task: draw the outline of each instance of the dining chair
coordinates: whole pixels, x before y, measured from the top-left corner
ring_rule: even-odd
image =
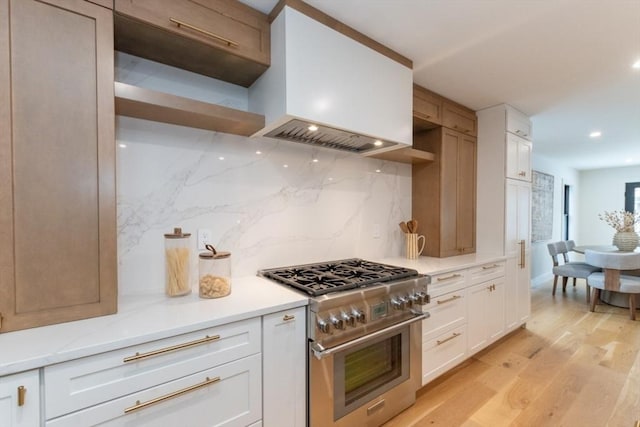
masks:
[[[594,296],[591,302],[590,311],[594,312],[602,290],[624,293],[629,295],[629,300],[630,320],[636,320],[636,294],[640,294],[640,277],[621,273],[640,268],[640,253],[632,252],[627,253],[615,252],[604,252],[586,250],[585,255],[586,263],[603,268],[603,272],[595,272],[588,276],[587,281],[588,285],[594,288]]]
[[[601,271],[601,268],[591,265],[587,262],[578,262],[570,261],[568,256],[569,248],[575,246],[575,243],[567,245],[566,241],[551,242],[547,246],[553,262],[553,266],[552,270],[554,277],[552,295],[555,296],[557,285],[558,277],[562,277],[562,290],[566,293],[566,286],[569,278],[573,278],[575,287],[577,278],[586,279],[591,274],[595,272]],[[586,285],[586,299],[588,305],[590,302],[590,288],[588,282]]]

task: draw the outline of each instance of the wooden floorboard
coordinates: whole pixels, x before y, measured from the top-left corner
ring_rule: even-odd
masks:
[[[568,284],[566,294],[559,289],[555,296],[551,295],[552,281],[532,288],[532,314],[525,329],[518,329],[456,368],[433,381],[418,391],[416,404],[386,423],[384,427],[460,426],[473,427],[521,426],[525,427],[588,426],[634,427],[640,418],[640,321],[630,321],[627,309],[598,304],[595,313],[588,312],[584,281],[579,280],[576,288]]]

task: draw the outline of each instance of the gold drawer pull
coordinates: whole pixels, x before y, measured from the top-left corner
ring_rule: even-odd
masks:
[[[494,264],[490,266],[483,266],[482,269],[485,270],[493,269],[499,267],[499,265],[498,264]]]
[[[460,333],[453,333],[452,336],[449,337],[443,340],[437,340],[437,344],[438,346],[443,344],[447,342],[456,338],[462,334]]]
[[[162,349],[156,350],[141,354],[137,352],[135,355],[124,358],[123,361],[125,363],[139,360],[175,351],[196,346],[199,345],[219,340],[221,335],[208,336],[208,335],[204,338],[200,339],[189,342],[168,347]]]
[[[447,299],[443,300],[438,300],[437,303],[438,305],[447,303],[461,298],[463,297],[456,295],[453,296]]]
[[[283,317],[283,321],[289,321],[295,319],[295,315],[284,315]]]
[[[139,410],[143,409],[147,407],[181,395],[207,386],[215,383],[220,381],[220,377],[216,377],[212,379],[206,377],[205,381],[168,394],[142,403],[138,400],[135,405],[124,409],[124,413],[127,414]]]
[[[24,386],[20,385],[17,389],[18,398],[18,402],[17,403],[19,407],[24,406],[25,402],[25,397],[27,390]]]
[[[493,284],[487,287],[487,289],[491,292],[496,290],[495,285],[496,284]]]
[[[169,18],[170,22],[174,23],[179,27],[183,26],[197,32],[224,43],[231,47],[237,47],[240,45],[236,42],[231,40],[197,27],[174,18]]]
[[[459,274],[452,274],[452,275],[444,277],[439,277],[438,276],[437,281],[444,281],[460,277],[462,276]]]

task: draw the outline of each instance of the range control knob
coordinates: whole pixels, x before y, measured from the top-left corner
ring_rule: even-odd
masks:
[[[331,324],[326,321],[327,320],[322,319],[318,319],[317,325],[319,330],[323,333],[328,334],[331,332]]]
[[[329,320],[335,329],[341,330],[345,328],[345,325],[343,319],[340,319],[332,315]]]
[[[341,317],[347,326],[354,327],[356,322],[356,318],[351,314],[350,313],[342,312]]]
[[[399,299],[393,298],[390,301],[391,305],[394,310],[399,311],[403,309],[403,304]]]
[[[415,295],[415,302],[420,305],[425,305],[429,303],[430,299],[429,295],[423,292],[416,292]]]
[[[356,309],[355,308],[352,312],[353,318],[358,321],[356,322],[362,323],[366,323],[366,317],[364,312],[360,310]]]

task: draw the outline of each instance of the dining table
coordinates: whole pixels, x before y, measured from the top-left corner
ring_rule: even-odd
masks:
[[[618,292],[602,290],[600,294],[600,300],[610,305],[626,308],[629,308],[629,301],[627,295]],[[589,250],[597,252],[618,253],[624,254],[629,252],[620,251],[615,245],[579,245],[573,247],[572,251],[580,254],[584,254],[586,250]],[[624,270],[623,274],[627,275],[640,276],[640,263],[637,269],[631,270]],[[636,297],[636,307],[640,307],[640,293]],[[640,252],[640,248],[636,248],[634,252]]]

